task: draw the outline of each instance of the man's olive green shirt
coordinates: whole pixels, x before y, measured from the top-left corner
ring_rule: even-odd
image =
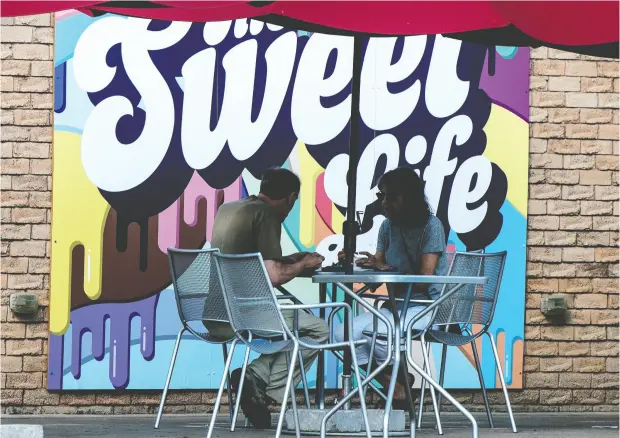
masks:
[[[222,254],[236,254],[261,253],[264,260],[274,260],[282,257],[282,251],[280,243],[281,235],[281,223],[269,205],[264,201],[256,196],[250,196],[245,199],[224,204],[218,209],[212,232],[211,248],[218,248]]]

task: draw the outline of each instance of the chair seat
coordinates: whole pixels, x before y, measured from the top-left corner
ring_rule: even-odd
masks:
[[[452,346],[461,346],[469,343],[481,335],[479,333],[473,336],[459,334],[451,332],[447,332],[442,330],[430,330],[426,332],[425,341],[428,342],[436,342]],[[378,333],[375,339],[384,341],[387,339],[387,335],[382,333]],[[419,330],[413,330],[413,339],[417,341],[421,333]],[[369,331],[364,331],[363,334],[369,337],[373,337],[373,332]],[[406,343],[406,337],[401,337],[401,344]]]
[[[291,340],[273,340],[259,339],[251,342],[250,347],[252,350],[260,354],[272,354],[285,351],[292,351],[294,347],[294,342]],[[320,343],[313,339],[308,337],[302,337],[298,339],[304,343],[310,345],[312,348],[300,345],[299,350],[319,350],[323,348],[328,349],[325,343]],[[367,343],[367,340],[354,341],[354,346],[359,346]],[[348,348],[346,347],[339,347],[339,349]]]
[[[376,335],[376,339],[378,340],[385,341],[387,340],[387,334],[383,333],[377,333]],[[418,339],[421,333],[421,331],[417,330],[412,330],[413,335],[413,339],[416,340]],[[362,332],[366,336],[371,337],[373,336],[373,332],[368,330]],[[402,333],[401,338],[401,344],[404,344],[406,341],[406,335]]]
[[[232,342],[234,338],[227,339],[223,339],[218,337],[214,337],[214,336],[207,332],[202,332],[194,330],[193,329],[190,333],[207,342],[215,344],[223,344]]]
[[[467,344],[474,340],[482,334],[480,333],[473,335],[467,335],[450,332],[439,330],[429,330],[427,333],[427,339],[431,342],[438,342],[446,345],[453,346],[459,346]]]
[[[294,343],[293,340],[271,340],[258,339],[260,340],[255,340],[250,343],[250,348],[254,351],[260,354],[272,354],[285,351],[292,351],[294,347]],[[308,337],[302,337],[298,340],[310,345],[316,345],[318,349],[321,344]],[[300,350],[307,349],[301,346],[300,345]]]

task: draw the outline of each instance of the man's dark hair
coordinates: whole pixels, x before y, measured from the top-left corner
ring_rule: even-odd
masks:
[[[299,193],[300,189],[300,178],[291,171],[287,169],[276,167],[269,168],[263,175],[260,188],[260,193],[268,197],[273,200],[280,200],[288,197],[293,193]]]

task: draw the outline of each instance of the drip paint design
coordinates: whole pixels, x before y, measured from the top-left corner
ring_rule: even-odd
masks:
[[[117,303],[103,304],[98,304],[74,310],[71,315],[72,339],[71,364],[71,372],[74,378],[79,379],[81,375],[81,368],[83,335],[88,332],[92,335],[92,352],[94,359],[101,362],[106,354],[106,341],[109,357],[109,379],[115,388],[125,388],[129,382],[131,327],[131,322],[134,317],[140,317],[140,350],[143,358],[149,362],[155,354],[155,313],[159,294],[145,299],[134,302],[130,305]],[[109,339],[106,340],[106,325],[109,325]]]
[[[109,209],[109,205],[100,194],[95,185],[90,182],[83,169],[80,158],[80,138],[78,134],[63,132],[54,132],[53,171],[54,176],[53,191],[52,257],[50,307],[50,333],[61,335],[68,329],[71,303],[71,262],[73,249],[80,244],[84,247],[84,292],[90,300],[95,300],[101,295],[102,275],[103,232]]]
[[[222,190],[215,189],[210,186],[196,173],[194,173],[184,193],[183,218],[184,222],[190,226],[195,226],[198,221],[198,204],[203,199],[207,201],[207,206],[206,237],[207,241],[211,241],[213,223],[218,207],[223,202],[230,202],[241,198],[242,185],[240,177],[228,187]],[[160,250],[166,254],[168,248],[179,248],[180,238],[181,204],[180,200],[176,200],[170,207],[158,215],[159,227],[158,242]]]

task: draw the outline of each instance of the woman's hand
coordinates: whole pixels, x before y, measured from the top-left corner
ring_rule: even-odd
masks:
[[[338,256],[338,261],[341,263],[345,261],[346,257],[346,252],[345,254],[344,250],[340,250],[338,253],[337,258]]]
[[[367,252],[361,252],[356,254],[366,255],[366,259],[359,259],[355,261],[355,264],[359,266],[364,266],[370,263],[375,261],[375,256]],[[346,257],[346,253],[342,250],[338,252],[338,259],[341,263],[345,261]]]
[[[376,266],[378,261],[377,260],[374,254],[372,254],[368,252],[363,251],[361,252],[357,253],[366,257],[365,259],[359,259],[355,262],[357,266],[366,267],[374,267]]]
[[[380,270],[387,270],[392,268],[383,262],[382,257],[378,257],[378,256],[365,251],[361,251],[363,252],[355,253],[367,257],[365,258],[356,260],[355,264],[360,267],[369,268]],[[346,257],[345,253],[342,249],[338,254],[338,261],[343,262]]]
[[[384,262],[381,258],[367,252],[360,252],[359,254],[366,256],[366,258],[358,260],[356,264],[361,267],[370,268],[378,270],[388,270],[392,268]]]

